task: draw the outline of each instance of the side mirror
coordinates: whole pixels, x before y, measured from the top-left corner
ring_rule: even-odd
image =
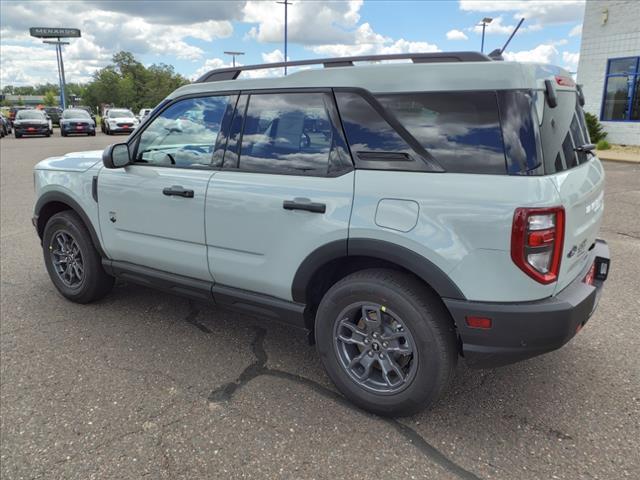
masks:
[[[127,143],[121,143],[119,144],[113,144],[108,146],[103,152],[102,158],[104,166],[111,169],[124,167],[131,163],[131,159]]]

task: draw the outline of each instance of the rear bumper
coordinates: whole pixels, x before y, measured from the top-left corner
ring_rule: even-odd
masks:
[[[462,343],[463,356],[470,367],[489,368],[512,363],[539,355],[559,348],[569,341],[586,323],[596,308],[605,280],[596,280],[592,286],[583,281],[594,261],[608,263],[610,257],[607,243],[598,239],[590,253],[590,260],[576,279],[557,295],[540,301],[516,303],[490,303],[443,299],[455,321]],[[476,316],[492,318],[492,326],[488,329],[471,328],[466,323],[466,316]]]

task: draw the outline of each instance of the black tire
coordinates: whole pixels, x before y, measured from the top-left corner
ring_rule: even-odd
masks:
[[[46,137],[50,137],[51,135],[50,131],[49,133],[48,131],[45,135]]]
[[[67,136],[66,133],[65,133],[61,130],[60,134],[61,134],[62,137],[66,137]]]
[[[411,274],[385,269],[370,269],[356,272],[344,278],[331,287],[321,301],[316,315],[315,334],[318,353],[329,376],[344,395],[355,404],[368,411],[385,416],[401,416],[410,415],[429,407],[443,394],[452,378],[458,358],[456,338],[452,320],[438,296]],[[340,347],[336,335],[339,322],[351,306],[361,304],[380,305],[384,315],[378,311],[381,316],[393,316],[405,325],[397,331],[408,332],[415,352],[405,367],[414,373],[408,375],[398,391],[380,392],[372,391],[352,377],[341,358]],[[381,375],[381,364],[377,363],[377,375]]]
[[[64,297],[77,303],[87,303],[98,300],[110,292],[114,283],[114,278],[106,273],[103,268],[101,258],[93,243],[89,232],[80,217],[74,211],[66,210],[52,216],[48,221],[44,229],[42,245],[45,264],[50,277],[56,287]],[[66,284],[56,270],[53,259],[53,253],[57,248],[56,236],[62,232],[70,236],[75,242],[79,248],[84,273],[82,278],[75,287]]]
[[[22,136],[21,134],[15,133],[15,138],[21,138]]]

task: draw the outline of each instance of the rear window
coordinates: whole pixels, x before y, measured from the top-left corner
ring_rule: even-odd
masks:
[[[505,174],[505,155],[496,96],[495,92],[428,92],[430,93],[388,94],[376,96],[385,109],[397,118],[408,131],[435,159],[447,172]]]
[[[593,157],[589,154],[575,151],[576,147],[590,143],[583,110],[578,103],[576,93],[572,91],[558,91],[558,104],[554,109],[545,104],[542,123],[540,129],[541,140],[546,174],[551,174],[578,166],[589,161]]]

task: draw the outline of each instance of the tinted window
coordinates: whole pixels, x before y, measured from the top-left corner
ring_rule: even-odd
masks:
[[[62,115],[62,118],[66,119],[69,118],[90,118],[90,116],[86,111],[82,110],[65,110]]]
[[[331,150],[333,131],[325,102],[328,98],[322,93],[291,93],[289,94],[258,94],[250,96],[244,124],[239,164],[239,169],[275,173],[293,173],[309,175],[324,175],[328,172],[329,155]]]
[[[213,150],[229,98],[229,96],[187,99],[174,103],[153,120],[141,134],[135,162],[165,166],[194,167],[210,164],[212,158]]]
[[[347,92],[337,92],[336,96],[345,132],[353,154],[360,157],[364,157],[373,152],[385,152],[402,153],[408,155],[412,153],[412,149],[405,141],[369,103],[358,94]]]
[[[499,91],[498,96],[503,138],[507,160],[507,169],[510,174],[525,174],[542,173],[537,171],[542,165],[542,156],[535,105],[530,91]]]
[[[43,113],[41,111],[35,110],[19,110],[16,115],[16,119],[36,119],[41,120],[45,118]]]
[[[133,118],[134,116],[132,112],[128,110],[115,110],[111,109],[113,110],[109,110],[108,115],[111,118]]]
[[[562,148],[567,168],[571,168],[577,166],[578,164],[576,153],[574,152],[574,148],[569,132],[567,132],[562,144]]]
[[[386,110],[393,114],[409,132],[435,159],[446,171],[453,172],[505,174],[505,158],[496,95],[492,92],[476,92],[470,93],[446,92],[440,93],[395,94],[376,96]],[[520,140],[516,131],[513,140],[514,145]],[[524,157],[521,161],[526,163],[526,152]],[[519,122],[513,127],[518,128]]]

